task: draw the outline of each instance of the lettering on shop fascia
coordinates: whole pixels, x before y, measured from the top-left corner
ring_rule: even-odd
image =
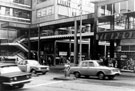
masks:
[[[107,32],[97,33],[96,36],[96,40],[110,40],[123,39],[131,39],[135,38],[135,31],[116,31],[112,32]]]
[[[70,1],[66,0],[67,1],[63,0],[58,0],[57,3],[58,5],[67,6],[65,7],[70,7]]]

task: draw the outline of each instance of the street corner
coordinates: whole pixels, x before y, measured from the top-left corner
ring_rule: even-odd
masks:
[[[67,81],[72,80],[76,80],[76,77],[68,76],[70,77],[61,76],[59,77],[54,77],[53,80],[60,80]]]

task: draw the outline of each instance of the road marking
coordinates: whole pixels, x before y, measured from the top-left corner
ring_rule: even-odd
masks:
[[[64,81],[52,81],[54,82],[43,83],[45,84],[40,84],[29,86],[25,86],[25,88],[31,88],[35,87],[44,86],[52,84],[60,83]]]

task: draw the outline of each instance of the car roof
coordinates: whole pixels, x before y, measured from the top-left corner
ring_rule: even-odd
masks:
[[[9,66],[18,66],[16,64],[12,63],[0,63],[0,67]]]

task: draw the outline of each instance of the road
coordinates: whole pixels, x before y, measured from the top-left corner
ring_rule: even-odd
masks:
[[[131,77],[120,77],[120,76],[115,78],[114,80],[99,80],[96,78],[84,78],[84,77],[76,79],[77,80],[67,80],[69,81],[61,80],[53,80],[54,77],[59,77],[63,76],[63,74],[53,73],[48,73],[45,75],[41,75],[33,77],[33,81],[32,82],[25,85],[24,88],[15,90],[9,90],[12,91],[124,91],[122,90],[127,91],[135,91],[135,78]]]

